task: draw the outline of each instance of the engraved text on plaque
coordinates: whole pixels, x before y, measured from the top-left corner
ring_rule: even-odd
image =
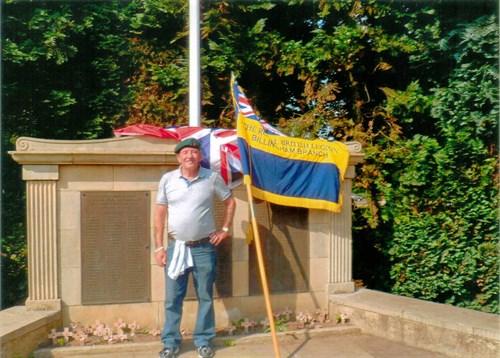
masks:
[[[150,236],[149,232],[150,218],[150,193],[142,191],[118,191],[112,192],[95,191],[81,193],[81,249],[82,271],[82,304],[99,304],[141,302],[150,301],[150,255],[149,244]]]

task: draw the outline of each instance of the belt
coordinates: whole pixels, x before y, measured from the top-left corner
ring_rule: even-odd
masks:
[[[209,241],[210,243],[210,237],[206,237],[196,241],[186,241],[185,244],[186,246],[191,247],[192,247],[208,243]]]

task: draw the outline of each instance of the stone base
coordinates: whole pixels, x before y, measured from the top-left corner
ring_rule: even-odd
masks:
[[[32,300],[28,298],[26,302],[25,301],[25,306],[28,311],[61,311],[61,300],[59,299],[47,300]]]
[[[351,282],[330,283],[327,283],[326,289],[327,295],[334,294],[353,293],[355,290],[355,284],[352,280]]]
[[[35,350],[50,343],[47,336],[52,328],[57,329],[61,327],[61,311],[28,311],[25,306],[16,306],[5,310],[0,311],[0,336],[1,346],[0,357],[28,357]]]

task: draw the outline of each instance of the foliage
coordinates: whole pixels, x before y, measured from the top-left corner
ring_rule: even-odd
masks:
[[[206,0],[202,4],[202,123],[207,126],[235,127],[229,87],[230,73],[235,73],[260,116],[290,135],[330,140],[359,141],[363,146],[366,160],[357,169],[354,191],[367,205],[354,208],[354,274],[369,287],[420,298],[498,313],[498,221],[497,131],[498,127],[498,14],[493,1],[382,2],[373,0],[305,1],[228,1]],[[188,2],[180,0],[162,1],[158,0],[86,2],[28,2],[12,0],[2,3],[3,28],[2,53],[3,78],[2,87],[2,184],[3,188],[2,229],[2,284],[17,288],[2,291],[3,307],[19,302],[25,291],[26,253],[24,223],[24,196],[19,167],[7,154],[19,136],[73,139],[109,138],[112,129],[126,124],[145,123],[163,126],[187,124],[188,58]]]
[[[281,319],[275,321],[275,331],[278,332],[286,332],[288,329],[286,323],[287,325],[287,321],[285,318],[281,318]],[[270,328],[266,328],[266,331],[270,330]]]
[[[14,149],[16,139],[21,136],[68,139],[88,139],[106,137],[111,134],[111,128],[124,120],[128,95],[124,81],[130,75],[127,61],[129,42],[119,35],[123,30],[123,22],[118,13],[121,6],[117,0],[98,4],[94,3],[18,2],[2,2],[3,29],[2,48],[2,218],[2,285],[9,288],[2,290],[2,308],[19,302],[25,296],[26,284],[26,255],[24,190],[20,166],[11,159],[6,151]]]
[[[51,3],[36,4],[23,2],[3,5],[5,43],[2,55],[2,63],[4,71],[3,85],[5,90],[3,95],[4,123],[9,132],[13,129],[17,131],[17,124],[26,125],[26,129],[18,132],[49,138],[91,138],[109,136],[111,127],[121,120],[123,121],[127,89],[123,84],[130,71],[127,65],[129,44],[124,37],[118,35],[125,27],[117,12],[120,7],[118,0],[101,4]]]
[[[127,9],[127,17],[132,19],[130,25],[132,30],[129,38],[133,61],[134,75],[127,80],[131,87],[132,102],[128,108],[127,124],[144,123],[162,126],[183,125],[188,112],[185,103],[185,96],[188,91],[188,68],[187,53],[183,39],[185,34],[179,35],[186,31],[187,1],[175,1],[165,2],[154,0],[147,1],[134,3]]]
[[[387,203],[382,210],[384,214],[383,220],[393,229],[392,239],[385,241],[386,255],[393,261],[390,271],[394,293],[498,313],[498,212],[498,169],[496,138],[498,127],[498,28],[494,17],[483,17],[452,32],[445,39],[457,62],[457,67],[449,74],[449,83],[428,95],[433,101],[427,112],[435,121],[436,134],[432,137],[416,134],[387,153],[391,158],[383,173],[384,181],[379,181],[380,189]],[[401,102],[396,105],[415,111],[415,103]],[[392,107],[397,100],[394,96],[389,102]]]

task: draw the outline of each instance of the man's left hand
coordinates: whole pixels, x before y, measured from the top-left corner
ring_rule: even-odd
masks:
[[[229,237],[229,234],[226,232],[222,230],[219,230],[210,235],[210,241],[213,245],[218,246],[221,242]]]

